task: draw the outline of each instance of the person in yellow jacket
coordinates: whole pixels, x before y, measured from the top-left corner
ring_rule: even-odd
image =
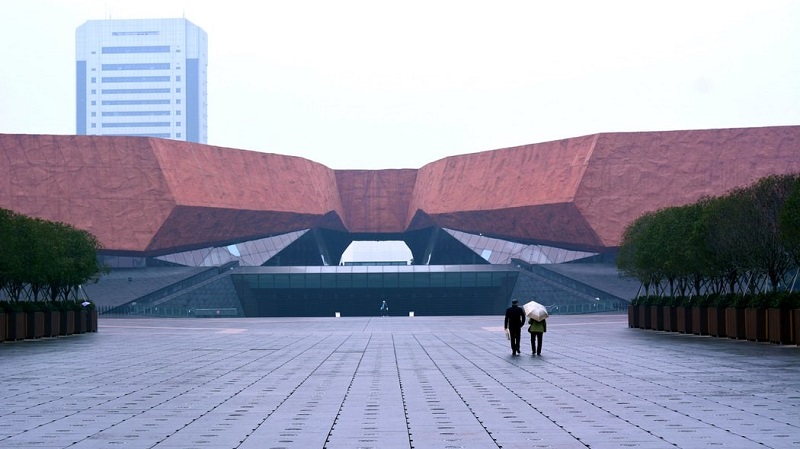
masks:
[[[543,335],[546,331],[546,320],[538,321],[534,320],[533,318],[529,318],[528,322],[529,326],[528,330],[531,336],[532,355],[541,355]]]

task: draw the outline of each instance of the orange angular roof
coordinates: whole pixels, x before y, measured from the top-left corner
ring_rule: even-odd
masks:
[[[335,170],[303,158],[152,138],[37,135],[0,135],[0,149],[6,162],[0,165],[0,207],[33,216],[69,223],[96,234],[108,252],[153,255],[243,241],[304,229],[317,228],[353,233],[394,235],[434,226],[493,236],[507,240],[591,250],[618,246],[625,226],[641,214],[664,207],[691,203],[706,195],[719,195],[768,175],[800,172],[800,126],[599,134],[443,158],[417,169]]]

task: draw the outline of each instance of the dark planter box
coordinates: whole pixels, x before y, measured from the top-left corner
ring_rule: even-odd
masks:
[[[638,312],[639,306],[629,305],[628,308],[628,323],[630,328],[639,328],[639,314]]]
[[[693,333],[692,308],[680,306],[676,308],[677,322],[677,328],[678,332],[683,333]]]
[[[60,326],[60,331],[59,335],[70,335],[74,333],[75,324],[74,311],[70,310],[60,312],[60,317],[61,321]]]
[[[36,339],[44,337],[44,312],[38,311],[33,312],[27,312],[27,320],[26,339]]]
[[[87,332],[98,332],[98,313],[97,309],[88,310],[87,317]]]
[[[639,328],[644,329],[650,329],[651,327],[650,316],[650,312],[651,306],[639,306]]]
[[[769,308],[771,309],[767,309],[767,317],[768,339],[770,343],[785,344],[789,344],[792,342],[791,337],[791,317],[792,309]]]
[[[8,323],[7,340],[11,341],[22,340],[26,338],[27,313],[23,312],[10,312],[8,315]]]
[[[44,332],[44,337],[54,337],[60,335],[60,323],[61,325],[60,312],[58,311],[50,311],[48,312],[44,312],[45,323]]]
[[[677,311],[675,307],[669,306],[663,306],[662,308],[663,312],[664,330],[670,332],[677,332]]]
[[[0,311],[0,342],[1,342],[5,341],[7,333],[7,314],[4,312]]]
[[[664,330],[664,317],[663,306],[650,306],[650,328],[653,330]]]
[[[744,309],[738,308],[726,308],[725,313],[726,319],[725,323],[727,336],[730,338],[739,339],[746,339],[745,328],[745,324]]]
[[[692,307],[692,329],[694,334],[701,335],[708,335],[708,311],[707,307]]]
[[[709,307],[708,310],[708,334],[717,337],[727,337],[726,327],[725,308]]]
[[[82,310],[74,312],[74,333],[86,333],[87,329],[87,310],[83,309]]]
[[[792,312],[791,336],[791,340],[793,344],[800,345],[800,309],[794,309]]]
[[[745,336],[747,340],[754,341],[767,341],[766,309],[752,308],[745,308]]]

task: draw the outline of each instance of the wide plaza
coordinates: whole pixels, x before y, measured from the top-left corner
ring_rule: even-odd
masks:
[[[553,315],[549,320],[542,357],[531,356],[527,335],[523,333],[523,355],[513,358],[502,328],[503,316],[287,318],[101,318],[98,333],[0,344],[0,448],[182,448],[476,449],[503,448],[609,449],[614,448],[800,448],[800,351],[799,347],[632,329],[623,314]]]

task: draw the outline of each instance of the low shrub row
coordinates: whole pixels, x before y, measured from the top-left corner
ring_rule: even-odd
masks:
[[[634,299],[630,305],[688,307],[747,308],[784,308],[793,309],[800,308],[800,292],[792,292],[781,291],[753,295],[731,294],[715,294],[700,296],[647,296]]]

